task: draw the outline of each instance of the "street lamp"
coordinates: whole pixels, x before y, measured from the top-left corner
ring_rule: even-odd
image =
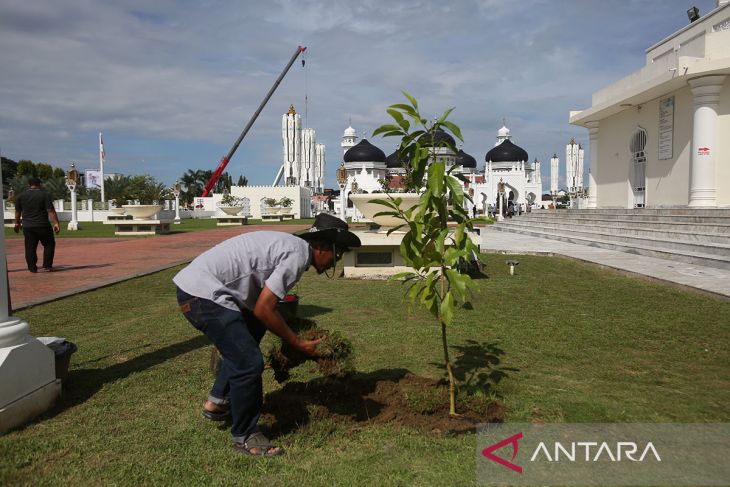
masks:
[[[179,210],[179,198],[181,191],[180,183],[177,179],[172,188],[172,192],[175,197],[175,215],[174,224],[180,224],[181,220]]]
[[[344,190],[347,182],[347,172],[343,161],[340,166],[336,172],[336,179],[338,183],[340,190],[340,218],[344,221],[346,221],[345,214],[346,201],[345,194]]]
[[[71,163],[66,175],[66,185],[70,192],[71,198],[71,220],[68,225],[67,229],[70,231],[74,231],[79,230],[79,226],[77,218],[77,199],[76,190],[79,180],[79,174],[74,163]]]

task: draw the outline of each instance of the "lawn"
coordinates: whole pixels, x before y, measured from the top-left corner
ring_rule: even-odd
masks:
[[[108,224],[101,222],[80,222],[80,229],[76,231],[67,231],[68,222],[61,222],[61,231],[57,238],[103,237],[116,237],[114,233],[114,225]],[[171,233],[179,233],[190,232],[220,228],[231,228],[229,227],[217,227],[215,219],[183,219],[180,224],[175,225],[171,225]],[[249,225],[269,224],[274,225],[311,224],[314,219],[302,219],[288,220],[281,222],[263,222],[259,219],[249,219]],[[22,231],[15,235],[13,228],[5,227],[5,238],[22,238]]]
[[[22,311],[19,315],[31,324],[31,334],[64,336],[78,345],[63,397],[56,408],[28,426],[0,437],[0,484],[51,485],[180,485],[472,485],[475,481],[475,435],[426,432],[361,418],[347,422],[316,414],[275,439],[288,450],[283,458],[260,461],[233,453],[228,432],[202,418],[199,411],[212,379],[208,367],[211,345],[182,319],[173,297],[173,269]],[[448,333],[458,377],[504,403],[508,422],[726,422],[730,420],[730,302],[560,258],[522,255],[515,277],[509,277],[504,255],[489,255],[488,278],[480,279],[471,309],[460,309]],[[331,280],[308,271],[295,290],[301,296],[301,315],[317,320],[320,327],[339,332],[353,342],[358,373],[375,378],[410,373],[432,378],[443,377],[439,330],[430,317],[420,311],[409,313],[398,282]],[[315,388],[319,381],[314,367],[294,368],[292,379]],[[272,402],[280,388],[267,370],[263,382]]]

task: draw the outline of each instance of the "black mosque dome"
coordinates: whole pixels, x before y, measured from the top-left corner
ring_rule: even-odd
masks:
[[[432,136],[431,133],[426,133],[420,136],[418,140],[421,145],[425,147],[431,147],[433,142],[437,147],[450,146],[452,147],[456,144],[452,136],[440,129],[434,131]]]
[[[398,151],[396,150],[386,158],[385,162],[387,168],[400,168],[404,167],[403,161],[399,161],[397,155],[398,155]]]
[[[509,139],[503,140],[503,142],[486,153],[485,161],[500,162],[507,162],[528,161],[528,153],[520,147],[514,144]]]
[[[362,139],[359,143],[349,149],[344,155],[344,162],[348,163],[357,162],[386,162],[386,158],[384,152],[377,147],[369,143],[366,139]]]
[[[472,156],[460,149],[456,155],[456,164],[460,165],[465,168],[476,168],[477,164],[476,159]]]

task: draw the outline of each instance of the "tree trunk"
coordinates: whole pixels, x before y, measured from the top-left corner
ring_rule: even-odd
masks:
[[[447,340],[446,335],[446,324],[441,320],[442,342],[444,354],[444,358],[449,379],[449,398],[450,402],[449,415],[456,416],[455,405],[455,381],[452,368],[449,357]]]

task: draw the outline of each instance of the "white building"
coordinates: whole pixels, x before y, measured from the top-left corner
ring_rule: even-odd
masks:
[[[479,211],[487,213],[489,205],[498,208],[497,195],[500,183],[504,183],[505,199],[503,205],[505,209],[511,204],[516,208],[526,208],[540,202],[542,191],[542,184],[540,172],[540,164],[537,159],[532,163],[528,162],[528,154],[525,150],[513,143],[510,130],[504,125],[498,130],[495,146],[487,152],[485,157],[486,165],[484,173],[483,182],[479,182],[477,175],[472,175],[475,203]]]
[[[590,137],[589,154],[589,208],[672,207],[730,207],[730,78],[730,1],[719,0],[713,10],[646,50],[646,65],[632,74],[593,94],[591,108],[570,113],[570,123],[588,128]]]

